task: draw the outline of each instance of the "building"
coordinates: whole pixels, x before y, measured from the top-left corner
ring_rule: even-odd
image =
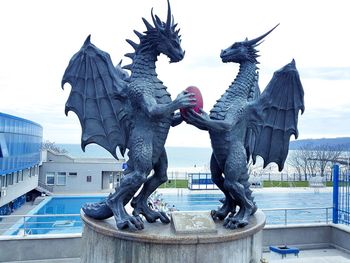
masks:
[[[74,158],[69,156],[69,155],[56,153],[47,149],[42,155],[42,164],[40,167],[39,184],[44,186],[49,192],[56,193],[60,193],[64,192],[71,193],[96,192],[107,191],[119,186],[122,173],[124,160],[118,160],[111,158]]]
[[[38,184],[41,146],[43,129],[42,126],[29,120],[24,119],[6,114],[0,112],[0,215],[8,214],[26,201],[26,193],[36,188]]]

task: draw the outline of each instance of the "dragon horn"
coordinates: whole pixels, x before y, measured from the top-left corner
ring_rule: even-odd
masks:
[[[249,45],[252,45],[256,44],[264,38],[269,34],[278,26],[280,25],[278,24],[266,33],[256,38],[245,42],[245,43]]]
[[[170,30],[171,28],[172,20],[171,9],[169,0],[167,0],[168,4],[168,8],[167,19],[166,26],[166,30]]]
[[[151,15],[153,22],[154,26],[157,27],[158,23],[156,21],[155,17],[153,13],[153,7],[151,10]]]
[[[149,31],[153,29],[153,26],[144,18],[142,18],[143,21],[147,29],[147,31]]]
[[[91,35],[90,33],[84,42],[83,46],[84,45],[85,46],[90,44],[91,42]]]

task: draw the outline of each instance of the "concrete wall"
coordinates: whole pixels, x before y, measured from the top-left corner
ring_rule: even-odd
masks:
[[[48,259],[63,258],[79,258],[81,251],[81,234],[77,234],[64,237],[57,235],[49,235],[21,237],[14,237],[6,239],[2,239],[0,236],[0,262],[9,261],[34,260]]]
[[[336,247],[345,250],[350,251],[350,227],[338,224],[332,224],[332,228],[331,239],[332,244]]]
[[[63,154],[57,154],[47,151],[46,154],[43,154],[44,158],[39,172],[39,181],[46,185],[46,173],[55,173],[55,185],[52,185],[54,193],[58,193],[67,192],[71,193],[94,192],[98,192],[106,187],[106,182],[103,188],[102,173],[104,171],[122,171],[122,165],[123,161],[119,161],[111,158],[87,158],[83,159],[73,158]],[[66,172],[66,185],[57,185],[57,172]],[[69,173],[77,173],[77,175],[69,175]],[[91,181],[88,181],[88,177],[91,177]]]
[[[102,190],[102,171],[116,171],[118,168],[121,172],[121,164],[113,163],[69,163],[47,162],[42,164],[40,168],[40,181],[44,183],[46,182],[46,173],[51,172],[67,172],[66,181],[66,185],[53,185],[53,192],[97,192]],[[69,176],[70,171],[78,174],[75,176]],[[91,176],[91,182],[87,181],[88,176]],[[55,178],[56,182],[57,182],[57,177]]]
[[[76,258],[81,256],[81,234],[73,234],[71,235],[51,235],[20,237],[0,237],[0,262],[6,261],[25,260],[35,259],[70,258]],[[322,248],[334,247],[350,252],[350,227],[340,225],[328,224],[320,224],[318,225],[279,227],[274,227],[268,226],[263,229],[263,245],[264,251],[268,251],[268,246],[273,245],[281,245],[286,244],[291,246],[295,246],[301,249]]]
[[[335,247],[350,252],[350,227],[348,226],[337,224],[320,224],[316,225],[284,226],[265,226],[263,233],[263,245],[264,251],[268,251],[270,245],[285,245],[294,246],[303,249],[313,249],[318,248]]]

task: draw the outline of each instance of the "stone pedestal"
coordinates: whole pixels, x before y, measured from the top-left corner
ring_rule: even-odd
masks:
[[[82,212],[81,217],[85,224],[83,233],[82,244],[81,262],[88,263],[110,263],[114,262],[141,263],[156,263],[164,262],[175,263],[180,262],[193,263],[197,262],[202,263],[221,263],[233,262],[238,263],[259,263],[262,255],[262,232],[265,222],[265,216],[261,211],[257,211],[250,219],[249,225],[243,228],[234,230],[228,230],[224,228],[221,221],[215,222],[217,233],[204,233],[200,234],[196,233],[184,234],[175,233],[172,224],[165,225],[159,222],[151,224],[145,222],[145,229],[138,232],[133,232],[126,230],[121,231],[117,229],[113,218],[100,221],[89,218]]]

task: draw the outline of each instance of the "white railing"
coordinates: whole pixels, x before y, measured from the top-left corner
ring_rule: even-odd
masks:
[[[304,208],[273,208],[261,209],[265,214],[267,218],[266,225],[283,225],[297,224],[320,223],[324,223],[329,224],[332,220],[332,207],[306,207]],[[318,213],[312,212],[317,210],[321,211]]]
[[[82,223],[80,219],[80,214],[46,214],[44,215],[12,215],[0,216],[0,236],[6,236],[11,235],[24,236],[36,234],[44,234],[53,233],[57,234],[64,233],[74,233],[81,232]]]

